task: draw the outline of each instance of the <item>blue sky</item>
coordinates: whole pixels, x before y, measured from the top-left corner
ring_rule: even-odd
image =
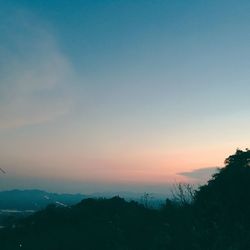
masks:
[[[250,72],[250,29],[250,1],[145,1],[65,1],[34,1],[0,1],[0,117],[0,147],[1,167],[7,170],[8,176],[0,188],[13,187],[31,187],[34,179],[44,180],[44,189],[51,178],[62,184],[66,181],[73,183],[90,183],[89,188],[83,187],[89,192],[94,191],[93,183],[101,187],[113,184],[113,188],[135,187],[148,185],[161,186],[174,180],[182,180],[178,173],[222,165],[224,159],[238,147],[244,148],[248,146],[250,114],[249,108]]]

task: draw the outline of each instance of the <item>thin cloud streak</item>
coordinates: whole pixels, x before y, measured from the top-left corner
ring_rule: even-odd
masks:
[[[206,168],[202,168],[193,170],[188,172],[182,172],[177,174],[183,176],[184,176],[189,178],[190,180],[201,181],[201,182],[206,181],[210,178],[211,178],[211,176],[217,172],[219,168],[217,167],[208,167]]]
[[[20,15],[14,16],[13,19],[18,18],[13,25],[10,25],[10,29],[5,32],[5,36],[9,39],[0,39],[0,48],[3,55],[0,60],[0,115],[1,119],[0,124],[0,129],[13,128],[30,125],[43,123],[54,119],[69,112],[71,106],[73,102],[72,93],[69,92],[69,86],[76,78],[72,65],[59,49],[53,36],[42,27],[34,18],[29,16],[20,18]],[[8,19],[2,21],[7,23]],[[19,32],[15,32],[18,28]]]

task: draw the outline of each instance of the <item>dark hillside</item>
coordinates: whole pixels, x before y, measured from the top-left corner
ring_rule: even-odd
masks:
[[[147,209],[135,202],[127,202],[119,197],[115,197],[111,199],[86,199],[77,205],[70,208],[57,207],[53,205],[47,207],[46,209],[36,213],[25,220],[17,224],[17,228],[5,230],[2,235],[1,244],[6,249],[19,249],[20,243],[24,249],[155,249],[157,233],[159,231],[160,219],[158,211]]]

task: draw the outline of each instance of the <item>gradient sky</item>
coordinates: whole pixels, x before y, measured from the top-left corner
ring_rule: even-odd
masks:
[[[140,0],[94,0],[89,1],[49,0],[12,0],[0,2],[0,167],[7,171],[0,176],[0,189],[19,188],[39,188],[59,191],[78,192],[92,192],[106,190],[158,191],[171,182],[180,181],[195,181],[186,173],[203,168],[211,171],[210,167],[222,166],[225,158],[239,147],[243,149],[249,145],[250,132],[249,128],[250,120],[250,1],[212,0],[207,1],[197,0]]]

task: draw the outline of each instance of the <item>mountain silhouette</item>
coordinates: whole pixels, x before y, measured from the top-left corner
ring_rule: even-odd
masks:
[[[78,194],[62,194],[52,193],[40,190],[35,189],[31,190],[18,190],[4,191],[0,192],[0,209],[4,209],[27,210],[39,210],[44,208],[51,203],[55,203],[68,206],[68,205],[72,205],[79,202],[83,199],[89,196],[86,195]]]

